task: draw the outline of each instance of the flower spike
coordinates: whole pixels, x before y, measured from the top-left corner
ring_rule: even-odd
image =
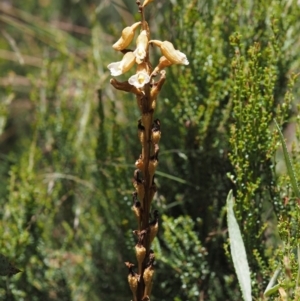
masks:
[[[134,186],[132,210],[137,220],[137,226],[133,232],[138,238],[135,248],[135,252],[137,264],[137,272],[133,271],[134,264],[128,262],[124,262],[128,269],[128,282],[133,295],[132,301],[150,301],[154,271],[154,253],[151,249],[151,245],[158,232],[159,225],[158,210],[153,211],[153,220],[151,217],[151,204],[157,191],[157,187],[155,183],[155,173],[159,162],[158,158],[160,149],[159,144],[161,136],[161,124],[159,119],[155,117],[155,112],[157,100],[163,85],[166,80],[166,73],[165,68],[174,64],[189,64],[185,54],[174,48],[173,44],[167,41],[151,40],[151,35],[150,28],[146,20],[145,7],[155,0],[135,0],[140,14],[141,22],[137,22],[123,30],[121,37],[112,47],[116,50],[122,52],[123,56],[122,61],[110,63],[108,67],[112,76],[118,76],[123,74],[131,69],[136,64],[135,74],[128,76],[126,81],[117,81],[115,77],[110,80],[111,85],[116,89],[135,94],[137,105],[141,115],[137,125],[138,139],[141,146],[140,155],[135,162],[135,169],[132,181]],[[155,69],[152,68],[152,64],[150,60],[149,43],[159,47],[162,54],[158,64],[154,65]],[[136,48],[131,50],[129,45],[136,36]],[[140,26],[139,33],[135,34],[136,30]]]

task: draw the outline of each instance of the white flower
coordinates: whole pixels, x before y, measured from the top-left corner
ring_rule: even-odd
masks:
[[[133,52],[127,52],[123,57],[123,59],[122,60],[118,62],[114,62],[108,65],[107,67],[110,71],[112,76],[117,76],[122,74],[126,72],[130,69],[132,68],[132,67],[135,63],[135,54],[134,56]]]
[[[122,70],[123,70],[122,65],[122,61],[118,62],[115,62],[108,65],[107,67],[110,71],[112,76],[117,76],[122,74],[123,73]]]
[[[150,81],[150,77],[146,71],[145,70],[137,72],[135,75],[134,75],[130,77],[128,81],[129,83],[137,88],[141,88]]]

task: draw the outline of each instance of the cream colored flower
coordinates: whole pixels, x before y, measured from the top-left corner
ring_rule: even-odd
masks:
[[[126,72],[132,68],[135,63],[135,55],[132,53],[134,52],[127,52],[123,57],[121,61],[117,62],[114,62],[108,65],[107,67],[110,71],[112,76],[117,76],[122,74]]]
[[[136,42],[137,46],[136,51],[135,49],[134,53],[136,57],[136,61],[138,64],[142,63],[145,57],[146,57],[146,53],[148,45],[148,39],[146,30],[143,30],[138,37]]]
[[[140,88],[144,87],[145,84],[149,83],[150,79],[150,77],[146,71],[144,70],[140,71],[138,71],[135,75],[131,76],[128,81],[129,83],[130,84],[136,87],[136,88]]]
[[[160,47],[162,53],[166,58],[169,61],[174,64],[181,64],[188,65],[189,63],[185,54],[175,49],[172,43],[168,41],[164,41],[164,42],[157,40],[150,40],[149,43],[152,43],[157,46]]]
[[[137,22],[130,26],[123,29],[121,37],[112,47],[116,50],[120,51],[124,49],[130,44],[133,39],[135,32],[135,31],[137,28],[141,23],[142,22]]]

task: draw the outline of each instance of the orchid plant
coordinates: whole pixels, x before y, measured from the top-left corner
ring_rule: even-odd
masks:
[[[154,272],[154,262],[155,256],[153,250],[151,250],[151,243],[156,236],[158,231],[158,213],[155,209],[151,218],[151,204],[157,189],[154,178],[155,171],[158,165],[159,143],[161,135],[160,120],[154,118],[154,112],[156,105],[158,95],[166,79],[166,73],[164,68],[175,64],[189,65],[189,63],[185,54],[175,49],[172,43],[168,41],[150,40],[150,29],[145,19],[144,11],[146,7],[152,0],[146,0],[142,3],[137,1],[138,8],[141,15],[141,21],[134,24],[123,29],[120,39],[112,46],[116,50],[124,54],[122,60],[118,62],[113,62],[107,66],[110,71],[112,76],[118,76],[125,73],[136,65],[136,73],[130,77],[124,82],[120,82],[113,78],[110,82],[116,89],[133,93],[136,98],[138,107],[141,113],[141,117],[138,121],[138,135],[141,145],[141,154],[135,163],[136,169],[134,173],[133,185],[135,189],[133,193],[133,211],[137,219],[137,230],[133,231],[137,238],[137,243],[135,247],[137,262],[137,273],[134,269],[135,264],[128,262],[124,262],[129,271],[128,276],[129,285],[133,295],[133,301],[143,301],[150,300],[150,296]],[[153,69],[149,59],[150,45],[159,47],[162,55],[157,66]],[[141,29],[136,39],[136,46],[135,50],[128,48],[132,42],[138,29]]]

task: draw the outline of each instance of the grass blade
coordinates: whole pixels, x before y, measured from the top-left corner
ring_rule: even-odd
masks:
[[[280,286],[279,284],[276,284],[276,282],[278,278],[281,271],[281,270],[279,267],[275,272],[270,281],[264,293],[265,298],[266,297],[270,296],[275,293],[277,293]]]
[[[232,190],[228,193],[226,204],[227,202],[227,216],[228,230],[230,242],[230,247],[232,259],[242,293],[244,301],[252,301],[251,290],[251,282],[250,271],[247,259],[246,252],[239,227],[233,211],[234,200]]]

